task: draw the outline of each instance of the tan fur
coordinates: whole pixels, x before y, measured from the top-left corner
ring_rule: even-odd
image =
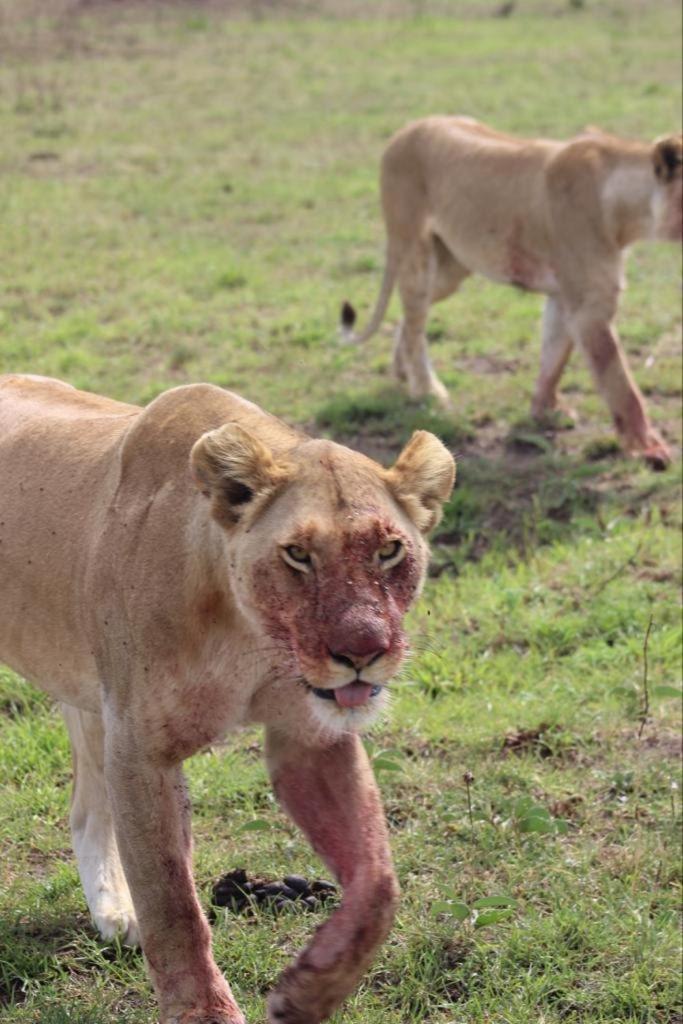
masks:
[[[398,896],[379,795],[357,731],[373,717],[377,696],[356,707],[322,699],[319,693],[364,680],[363,693],[388,682],[405,657],[403,615],[422,587],[428,552],[423,534],[436,520],[453,484],[454,460],[434,436],[418,432],[390,471],[335,443],[308,439],[237,396],[205,384],[167,391],[144,410],[78,391],[55,380],[0,377],[0,659],[62,701],[73,748],[75,779],[71,822],[79,868],[94,921],[103,934],[141,942],[158,997],[162,1024],[241,1024],[244,1019],[211,955],[210,931],[197,900],[192,878],[190,815],[181,760],[246,722],[265,723],[268,765],[278,797],[344,887],[344,902],[282,978],[268,1002],[270,1024],[314,1024],[327,1018],[355,986],[391,926]]]
[[[624,447],[660,466],[670,461],[668,449],[648,420],[642,396],[631,375],[613,325],[623,281],[622,251],[638,239],[681,240],[681,135],[663,138],[651,145],[629,142],[592,128],[566,142],[515,138],[463,117],[432,117],[407,125],[390,140],[381,164],[381,198],[387,234],[386,259],[382,288],[369,324],[358,340],[370,338],[382,322],[394,285],[398,283],[404,314],[394,353],[394,371],[416,398],[430,393],[447,403],[448,395],[429,363],[425,334],[429,306],[453,293],[467,276],[478,272],[492,280],[547,295],[540,373],[531,407],[537,417],[558,406],[557,385],[573,344],[581,348],[608,404]]]

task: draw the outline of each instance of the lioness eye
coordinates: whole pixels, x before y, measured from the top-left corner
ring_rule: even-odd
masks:
[[[380,562],[384,567],[388,567],[397,563],[403,557],[405,550],[403,545],[400,540],[393,540],[388,542],[378,549],[377,555]]]
[[[311,556],[305,549],[297,545],[290,545],[281,549],[284,560],[292,567],[300,571],[308,571],[311,564]]]

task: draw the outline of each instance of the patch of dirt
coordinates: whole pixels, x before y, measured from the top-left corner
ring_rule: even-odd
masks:
[[[669,760],[679,761],[683,754],[683,747],[680,735],[672,731],[667,730],[656,724],[651,724],[650,726],[646,725],[643,735],[639,740],[640,748],[654,759],[663,758]]]
[[[678,578],[678,574],[673,571],[667,570],[660,570],[644,568],[635,573],[636,579],[659,583],[670,582]]]
[[[454,752],[451,746],[444,741],[438,742],[417,739],[399,746],[400,753],[401,753],[411,760],[415,761],[426,760],[437,760],[441,762],[448,761],[452,759]]]
[[[553,801],[549,806],[549,810],[553,818],[557,818],[575,820],[581,817],[580,810],[585,798],[577,793],[564,798]]]
[[[57,862],[68,864],[73,862],[73,853],[71,849],[64,848],[60,850],[43,851],[33,846],[27,853],[26,860],[33,878],[43,879],[47,878],[54,869],[54,864]]]
[[[501,749],[505,757],[510,753],[519,755],[528,753],[532,753],[543,759],[552,757],[556,752],[555,748],[552,744],[552,735],[559,733],[559,727],[542,723],[536,728],[524,729],[506,733]]]
[[[479,355],[458,358],[454,364],[456,368],[470,373],[486,375],[515,372],[522,366],[520,359],[503,358],[496,355],[489,355]]]
[[[403,803],[389,803],[385,802],[385,814],[387,822],[391,830],[400,830],[404,828],[413,820],[410,814]]]

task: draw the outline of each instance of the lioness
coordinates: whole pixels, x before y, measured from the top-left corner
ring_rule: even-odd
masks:
[[[390,470],[331,441],[309,439],[233,393],[203,384],[169,390],[143,409],[84,392],[46,378],[0,377],[0,658],[61,701],[73,748],[74,782],[71,823],[81,879],[95,924],[105,938],[117,933],[130,943],[141,942],[165,1024],[243,1024],[244,1018],[212,958],[209,926],[200,908],[192,881],[190,810],[180,765],[183,759],[244,722],[264,722],[268,765],[278,798],[344,887],[344,902],[282,977],[268,1001],[269,1023],[314,1024],[327,1018],[355,986],[392,923],[398,894],[378,792],[358,734],[384,704],[386,685],[406,655],[403,615],[422,587],[428,553],[424,536],[436,523],[454,482],[454,459],[431,433],[416,432]]]
[[[406,126],[390,140],[381,162],[381,199],[387,234],[385,270],[381,290],[369,324],[358,340],[363,342],[379,329],[396,281],[405,313],[394,349],[394,373],[406,382],[412,397],[432,394],[446,403],[448,394],[429,364],[425,334],[429,305],[450,296],[467,276],[477,272],[493,280],[547,295],[542,328],[541,368],[531,407],[535,417],[558,407],[557,385],[574,343],[584,352],[597,384],[607,402],[624,448],[660,468],[670,461],[669,449],[648,420],[643,398],[630,373],[613,324],[623,279],[623,251],[638,239],[680,240],[683,235],[681,203],[682,136],[669,136],[650,145],[628,142],[593,128],[567,142],[514,138],[465,117],[429,117]],[[354,308],[345,302],[341,326],[348,336],[356,318]]]

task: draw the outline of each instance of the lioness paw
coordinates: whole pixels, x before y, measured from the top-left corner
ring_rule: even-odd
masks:
[[[267,1007],[268,1011],[267,1024],[319,1024],[321,1018],[308,1011],[302,1010],[294,1006],[289,997],[276,991],[269,995]]]
[[[403,365],[405,372],[407,385],[410,399],[417,400],[427,397],[433,397],[441,407],[447,409],[451,407],[451,401],[448,391],[433,371],[430,366],[420,365],[414,365],[407,361]]]
[[[672,457],[668,446],[661,440],[651,442],[642,454],[646,464],[656,471],[664,471],[671,463]]]
[[[92,910],[92,916],[95,926],[102,937],[107,940],[118,938],[125,946],[137,947],[141,944],[137,920],[133,908],[117,906],[112,900],[106,900]]]
[[[245,1019],[239,1010],[232,1011],[221,1009],[204,1009],[202,1010],[191,1010],[162,1020],[161,1024],[245,1024]]]
[[[649,467],[657,471],[663,471],[671,464],[672,458],[671,452],[667,444],[656,430],[650,427],[644,437],[626,437],[623,442],[625,449],[630,456],[642,458]]]

